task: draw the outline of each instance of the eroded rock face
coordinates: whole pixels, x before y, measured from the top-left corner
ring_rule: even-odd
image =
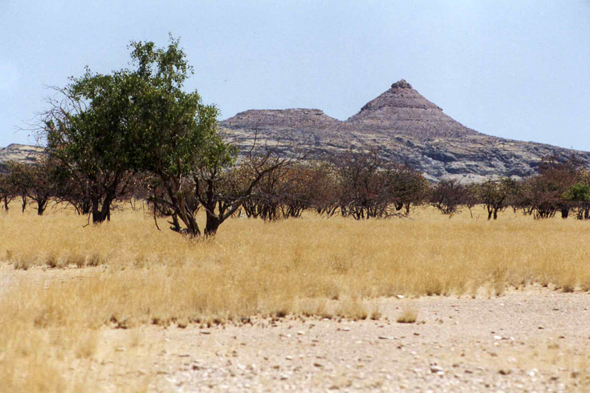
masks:
[[[18,144],[12,144],[4,148],[0,148],[0,172],[5,171],[6,169],[6,163],[10,161],[27,162],[34,162],[39,155],[42,154],[43,150],[42,148],[34,146]]]
[[[299,147],[307,149],[313,148],[313,155],[326,151],[328,145],[332,143],[340,143],[339,136],[346,126],[343,122],[327,115],[319,109],[287,109],[283,110],[250,110],[239,113],[235,116],[220,123],[221,130],[226,139],[236,144],[243,150],[249,150],[256,139],[257,145],[261,147],[265,144],[270,145],[286,153],[291,152]]]
[[[345,121],[334,119],[315,109],[261,110],[246,111],[219,123],[227,139],[235,143],[242,149],[249,149],[253,143],[255,134],[258,146],[273,146],[285,154],[291,154],[296,150],[308,150],[310,158],[321,158],[323,154],[342,151],[349,149],[360,150],[378,149],[385,157],[407,164],[423,172],[429,180],[436,181],[445,178],[457,178],[467,182],[482,181],[488,178],[503,176],[521,178],[537,173],[537,168],[544,156],[555,155],[565,158],[574,153],[590,163],[590,153],[571,150],[538,143],[518,141],[484,135],[466,127],[445,114],[442,109],[422,96],[404,79],[392,84],[390,89],[362,107],[358,113]]]

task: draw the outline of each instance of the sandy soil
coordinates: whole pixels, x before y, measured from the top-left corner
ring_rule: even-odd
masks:
[[[561,293],[534,287],[521,292],[514,291],[492,299],[422,298],[413,300],[383,299],[381,303],[382,320],[361,322],[310,319],[256,320],[242,326],[219,326],[205,329],[190,325],[186,328],[145,326],[138,329],[103,329],[98,351],[92,360],[93,378],[108,391],[138,383],[146,385],[150,391],[325,391],[329,390],[434,391],[529,391],[583,391],[590,382],[586,361],[590,340],[590,295],[583,293]],[[419,310],[418,323],[402,324],[395,321],[408,300]]]

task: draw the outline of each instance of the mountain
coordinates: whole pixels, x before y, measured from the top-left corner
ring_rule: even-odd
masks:
[[[6,163],[10,161],[30,162],[34,162],[39,155],[42,154],[43,150],[42,148],[34,146],[18,144],[12,144],[4,148],[0,148],[0,172],[3,172],[6,168]]]
[[[318,109],[247,110],[219,123],[221,132],[225,139],[235,144],[243,151],[271,146],[284,155],[291,155],[302,152],[312,159],[322,159],[328,154],[352,150],[358,151],[379,150],[383,157],[406,164],[424,173],[425,177],[433,181],[448,178],[471,182],[483,181],[488,178],[507,176],[517,179],[535,174],[543,158],[553,155],[565,159],[576,153],[585,163],[590,163],[590,153],[572,150],[539,143],[519,141],[485,135],[463,125],[445,114],[442,109],[424,97],[403,79],[379,96],[363,106],[358,113],[343,121],[331,117]],[[42,149],[37,147],[14,144],[0,150],[0,172],[7,160],[33,161]]]
[[[445,178],[461,179],[466,182],[482,181],[488,178],[507,176],[518,179],[535,174],[542,158],[553,155],[563,158],[576,154],[583,160],[590,164],[590,153],[572,150],[539,143],[519,141],[485,135],[463,125],[444,113],[442,109],[424,97],[403,79],[391,85],[390,89],[363,106],[358,113],[343,121],[332,118],[319,109],[249,110],[221,122],[220,127],[225,137],[243,150],[250,149],[255,142],[257,146],[273,146],[284,154],[292,154],[296,151],[308,151],[311,158],[320,158],[327,153],[334,153],[350,149],[360,151],[378,149],[384,157],[405,163],[423,172],[428,179],[435,181]]]

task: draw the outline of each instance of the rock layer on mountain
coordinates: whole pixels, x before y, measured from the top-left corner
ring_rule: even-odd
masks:
[[[0,172],[5,171],[6,169],[6,164],[11,161],[26,162],[34,162],[39,155],[42,154],[43,149],[39,147],[27,145],[17,144],[12,144],[4,148],[0,148]]]
[[[411,87],[404,79],[392,84],[391,88],[373,100],[364,105],[358,113],[346,121],[357,129],[391,130],[398,134],[407,134],[421,139],[443,137],[460,137],[477,133],[444,114],[442,109],[428,100]]]
[[[268,128],[279,129],[283,128],[304,129],[326,129],[340,125],[340,121],[328,116],[322,111],[318,109],[286,109],[284,110],[250,110],[239,113],[235,116],[225,121],[224,125],[229,128],[237,127],[260,128]]]
[[[407,164],[424,173],[432,182],[445,178],[455,178],[470,182],[503,176],[521,178],[535,174],[543,158],[552,155],[565,158],[575,154],[590,164],[590,153],[572,150],[539,143],[519,141],[485,135],[466,127],[444,113],[442,109],[426,99],[404,80],[393,83],[390,89],[362,107],[358,113],[343,122],[328,116],[318,109],[254,110],[242,112],[231,118],[219,123],[225,137],[243,150],[251,148],[255,141],[258,147],[273,146],[284,154],[292,154],[297,150],[309,151],[308,157],[320,159],[324,154],[350,150],[364,151],[377,148],[384,157]]]

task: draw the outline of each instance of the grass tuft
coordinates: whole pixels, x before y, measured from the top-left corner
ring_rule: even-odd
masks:
[[[412,303],[406,302],[406,303],[403,308],[401,314],[397,317],[396,321],[399,323],[404,323],[409,324],[414,323],[417,321],[419,313],[417,307]]]

